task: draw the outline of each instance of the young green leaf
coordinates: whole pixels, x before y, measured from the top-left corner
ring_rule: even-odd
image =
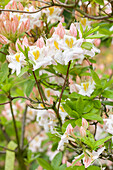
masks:
[[[46,170],[54,170],[48,162],[41,158],[37,158],[37,160],[39,164],[40,165]]]
[[[5,170],[14,170],[14,166],[15,156],[15,152],[14,152],[7,150],[6,153],[5,166]],[[17,144],[12,141],[10,141],[8,145],[8,148],[12,150],[15,150],[17,146]]]
[[[59,167],[62,161],[62,152],[58,152],[60,153],[56,154],[51,163],[51,165],[53,168],[58,167]]]

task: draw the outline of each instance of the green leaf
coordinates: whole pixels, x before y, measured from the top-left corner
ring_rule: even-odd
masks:
[[[60,165],[62,161],[62,152],[58,152],[60,153],[56,154],[51,163],[51,166],[54,168],[60,166]]]
[[[41,165],[44,169],[49,170],[54,170],[48,162],[41,158],[37,158],[37,160],[40,166]]]
[[[94,146],[95,148],[99,146],[100,145],[104,144],[104,142],[110,139],[111,137],[112,139],[112,136],[108,136],[103,139],[101,139],[97,141],[96,142]]]
[[[84,104],[83,113],[87,113],[88,112],[92,109],[94,105],[92,101],[84,101]]]
[[[98,3],[100,5],[104,5],[104,1],[102,0],[94,0],[94,2]]]
[[[101,82],[97,74],[97,73],[92,70],[91,69],[91,74],[93,78],[93,80],[94,80],[96,84],[101,85]]]
[[[73,118],[79,118],[79,114],[75,111],[70,108],[67,104],[66,102],[66,104],[62,104],[62,105],[64,109],[68,114],[70,116]]]
[[[66,164],[62,164],[59,168],[58,170],[65,170],[67,168]]]
[[[65,76],[67,72],[67,66],[65,65],[59,64],[59,63],[53,67],[54,69],[60,73],[64,74]]]
[[[104,92],[102,92],[102,95],[103,97],[113,99],[113,91],[111,90],[104,90]]]
[[[84,158],[84,154],[83,153],[80,157],[73,162],[72,167],[79,161],[83,158]]]
[[[104,37],[106,35],[100,34],[97,34],[93,35],[85,37],[85,39],[96,39]]]
[[[80,25],[80,30],[83,36],[83,28],[81,24]]]
[[[103,120],[100,116],[100,115],[92,113],[87,113],[89,114],[84,114],[82,117],[88,120],[92,120],[103,121]]]
[[[98,109],[101,108],[101,104],[100,100],[94,100],[93,103],[94,103],[94,107]]]
[[[83,42],[81,46],[83,48],[87,50],[91,50],[93,46],[93,44],[89,42]]]
[[[27,85],[25,91],[26,96],[29,97],[29,96],[32,91],[33,87],[35,83],[35,81],[29,80],[28,79]]]
[[[68,125],[69,124],[71,124],[73,128],[76,126],[75,121],[75,119],[73,119],[69,120],[65,121],[65,122],[62,126],[62,132],[64,133],[65,132]]]
[[[92,29],[92,28],[84,34],[84,38],[85,38],[89,35],[95,32],[99,29],[99,26],[95,27],[97,28]]]
[[[82,126],[82,119],[80,118],[76,120],[75,123],[78,127]]]
[[[90,166],[86,169],[89,170],[101,170],[101,168],[97,166]]]
[[[27,65],[25,68],[24,66],[21,70],[20,74],[17,76],[20,77],[25,73],[28,71],[29,67]]]
[[[5,81],[9,73],[8,63],[4,63],[4,65],[3,63],[1,67],[0,78],[0,82],[1,82]]]
[[[65,169],[66,170],[85,170],[85,167],[83,166],[75,166],[73,167],[71,166]]]
[[[15,152],[14,152],[7,150],[6,153],[5,166],[5,170],[14,170],[14,166],[15,156]],[[8,145],[8,148],[12,150],[15,150],[17,146],[17,144],[12,141],[10,141]]]
[[[76,108],[77,112],[81,115],[83,113],[84,107],[84,103],[82,97],[79,97],[76,103]]]

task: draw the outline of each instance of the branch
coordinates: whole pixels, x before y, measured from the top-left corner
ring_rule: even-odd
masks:
[[[10,107],[13,121],[15,131],[16,137],[17,142],[19,150],[20,150],[20,144],[18,134],[18,132],[15,119],[13,111],[12,102],[11,100],[10,103]],[[9,97],[10,99],[10,96]]]
[[[63,93],[65,89],[67,78],[68,78],[69,70],[71,62],[72,61],[69,61],[66,75],[64,83],[62,89],[59,100],[57,114],[57,118],[59,118],[59,110],[62,97]]]
[[[3,146],[0,146],[0,148],[2,148],[6,150],[12,151],[13,152],[17,152],[14,150],[10,149]]]
[[[22,130],[20,131],[22,131],[21,135],[20,148],[23,149],[24,141],[25,127],[26,117],[28,106],[29,105],[26,105],[25,110],[23,116],[22,126]]]
[[[2,132],[8,143],[9,143],[10,139],[4,128],[2,124],[0,124],[0,127]]]
[[[34,71],[33,70],[33,75],[35,79],[38,90],[42,101],[44,107],[46,107],[44,101],[42,94],[40,89],[39,84]]]

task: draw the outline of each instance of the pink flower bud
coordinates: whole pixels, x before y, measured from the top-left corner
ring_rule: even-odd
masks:
[[[85,159],[84,157],[83,162],[85,166],[86,169],[88,166],[90,166],[91,162],[91,158],[89,157],[87,157],[89,156],[85,154]]]
[[[82,118],[82,128],[83,126],[85,130],[86,129],[88,128],[88,121],[87,123],[86,119]]]
[[[9,43],[9,40],[4,36],[0,34],[0,43],[5,44]]]
[[[61,21],[58,25],[58,26],[55,31],[55,34],[59,35],[62,40],[65,34],[65,31],[64,26],[63,28]]]
[[[19,10],[23,10],[25,8],[23,6],[19,1],[18,6]]]
[[[27,47],[28,47],[29,43],[28,45],[28,40],[26,36],[25,36],[23,40],[22,45],[23,50],[24,50],[24,46]]]
[[[24,26],[24,31],[28,31],[30,27],[30,19],[29,19],[25,21]]]
[[[36,43],[37,47],[42,48],[44,45],[45,44],[43,38],[42,37],[38,39]]]
[[[85,128],[81,126],[80,129],[80,133],[81,137],[85,137],[86,136],[86,132]]]
[[[68,135],[72,135],[73,133],[73,128],[71,124],[68,124],[67,129],[66,127],[66,131]]]
[[[77,36],[77,30],[74,24],[72,23],[70,27],[70,34],[75,37]]]
[[[97,48],[100,44],[101,42],[101,39],[96,39],[95,38],[94,43]]]
[[[4,25],[5,27],[6,32],[9,33],[10,33],[12,29],[12,25],[11,21],[6,21]]]
[[[14,0],[12,4],[12,9],[17,9],[17,4]]]

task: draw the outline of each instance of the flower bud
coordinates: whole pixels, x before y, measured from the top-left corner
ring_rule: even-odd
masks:
[[[88,127],[88,121],[87,123],[86,119],[82,118],[82,128],[83,126],[86,130]]]
[[[86,132],[85,128],[81,126],[80,129],[80,133],[81,137],[85,137],[86,136]]]
[[[67,129],[66,127],[66,131],[68,135],[72,135],[73,133],[73,128],[71,124],[68,124]]]

